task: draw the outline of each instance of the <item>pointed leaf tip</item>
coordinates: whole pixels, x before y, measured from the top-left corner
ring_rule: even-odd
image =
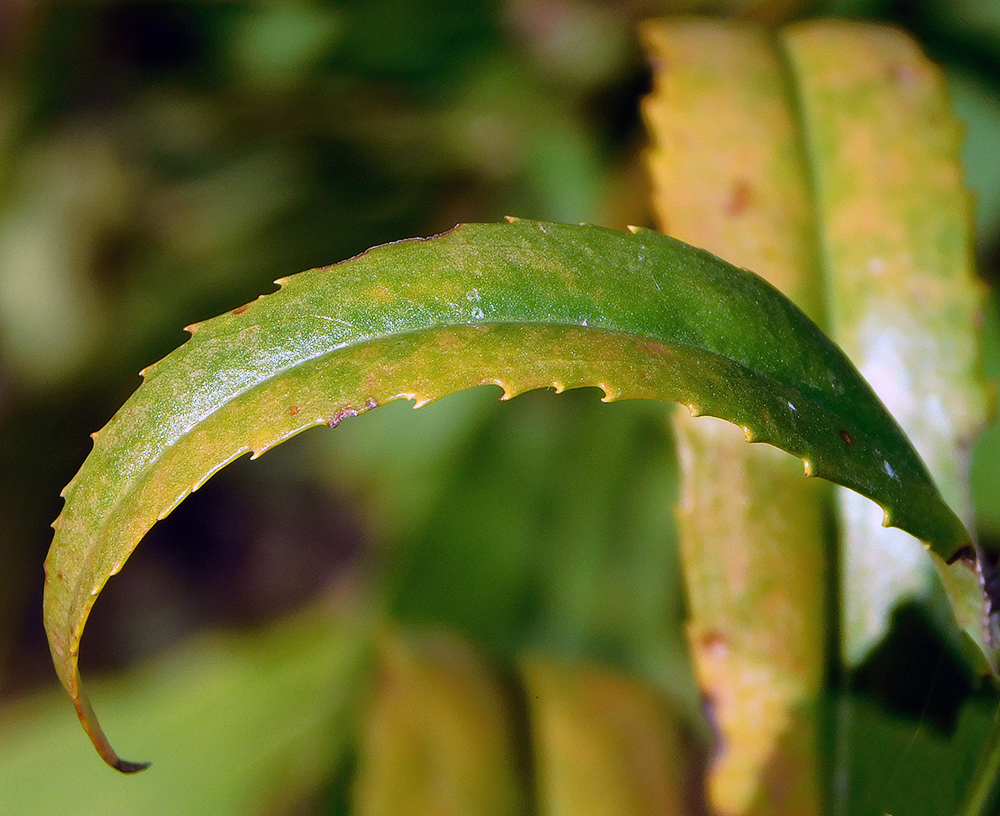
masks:
[[[121,759],[118,759],[116,763],[112,766],[117,770],[124,774],[130,774],[142,771],[150,767],[152,763],[148,762],[133,762]]]
[[[88,699],[79,687],[79,675],[77,674],[70,682],[76,681],[76,686],[67,686],[67,690],[73,698],[80,722],[102,760],[108,765],[121,773],[130,774],[144,770],[150,766],[151,762],[135,762],[123,759],[119,756],[111,745],[99,723]]]

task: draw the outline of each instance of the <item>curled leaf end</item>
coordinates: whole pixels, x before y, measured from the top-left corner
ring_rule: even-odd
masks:
[[[113,765],[114,768],[124,774],[130,774],[145,770],[152,764],[149,762],[133,762],[119,758]]]
[[[69,687],[81,724],[101,758],[111,767],[125,774],[129,774],[144,770],[150,766],[151,762],[133,762],[120,758],[109,742],[100,725],[88,699],[79,689],[79,676],[74,667]]]

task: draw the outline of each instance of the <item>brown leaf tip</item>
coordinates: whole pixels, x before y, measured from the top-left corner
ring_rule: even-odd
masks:
[[[120,772],[124,774],[132,774],[147,769],[152,764],[149,762],[133,762],[119,758],[115,762],[113,767]]]

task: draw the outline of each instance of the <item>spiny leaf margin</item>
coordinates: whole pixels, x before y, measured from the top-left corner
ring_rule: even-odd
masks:
[[[607,229],[510,219],[508,224],[466,224],[431,239],[413,239],[376,247],[348,261],[281,279],[278,291],[189,329],[193,335],[183,346],[143,372],[144,383],[94,439],[95,448],[64,492],[65,504],[46,563],[45,625],[56,670],[100,756],[123,772],[146,766],[121,760],[109,745],[80,686],[79,645],[86,620],[106,579],[118,572],[145,532],[216,471],[248,451],[255,456],[309,427],[338,422],[393,399],[411,399],[418,406],[461,389],[494,382],[504,388],[504,399],[533,388],[601,387],[607,400],[622,398],[666,399],[687,405],[692,414],[718,416],[742,427],[748,441],[768,442],[805,460],[805,472],[852,488],[883,506],[886,524],[905,528],[948,561],[967,551],[968,533],[938,495],[919,457],[851,363],[791,302],[763,280],[700,250],[649,230],[624,233]]]

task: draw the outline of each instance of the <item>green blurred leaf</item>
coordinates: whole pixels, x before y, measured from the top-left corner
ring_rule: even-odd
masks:
[[[107,703],[123,741],[136,746],[150,739],[163,746],[155,772],[127,780],[107,773],[66,725],[64,696],[51,689],[0,710],[0,812],[25,816],[94,816],[111,813],[122,816],[244,816],[248,813],[289,812],[337,770],[350,746],[360,702],[360,686],[371,665],[367,622],[322,606],[295,614],[264,630],[250,633],[209,632],[126,675],[93,684],[95,695]]]
[[[96,437],[94,450],[70,485],[47,562],[45,621],[56,669],[102,757],[123,770],[137,769],[117,758],[80,689],[78,658],[81,633],[101,587],[123,564],[144,533],[217,470],[244,453],[259,454],[308,427],[338,423],[393,399],[410,398],[418,405],[457,390],[487,383],[501,384],[507,397],[532,388],[600,386],[608,398],[666,398],[688,405],[693,414],[719,415],[743,427],[747,440],[768,442],[803,457],[807,472],[850,486],[880,502],[887,520],[925,539],[945,558],[955,557],[969,542],[964,527],[941,500],[914,450],[845,357],[790,302],[762,280],[697,249],[649,231],[634,233],[514,220],[506,225],[465,225],[437,238],[384,245],[342,264],[284,279],[280,291],[191,328],[192,340],[145,372],[145,383]]]
[[[266,91],[287,91],[289,87],[306,80],[320,61],[342,37],[345,25],[343,12],[336,8],[319,7],[304,3],[286,2],[246,9],[231,32],[232,42],[230,48],[234,74],[238,80]]]
[[[348,433],[318,434],[309,443],[310,467],[338,493],[357,498],[374,541],[395,620],[461,632],[493,654],[511,658],[527,649],[611,659],[686,700],[692,718],[698,717],[700,703],[690,675],[682,626],[683,606],[674,535],[674,450],[663,404],[639,399],[602,404],[599,389],[580,389],[559,395],[544,391],[529,392],[501,405],[496,400],[498,389],[486,387],[456,393],[414,412],[407,403],[391,403],[352,422]]]
[[[837,712],[837,744],[834,752],[835,778],[833,812],[856,816],[887,814],[894,816],[939,816],[957,811],[974,772],[995,712],[996,701],[973,697],[962,707],[952,733],[943,733],[930,723],[904,717],[885,710],[863,696],[853,695],[840,700]]]
[[[953,68],[947,74],[948,89],[956,115],[966,127],[962,146],[962,163],[966,170],[967,183],[974,196],[977,245],[983,246],[1000,236],[1000,162],[996,162],[996,135],[1000,130],[1000,91],[971,73]]]

